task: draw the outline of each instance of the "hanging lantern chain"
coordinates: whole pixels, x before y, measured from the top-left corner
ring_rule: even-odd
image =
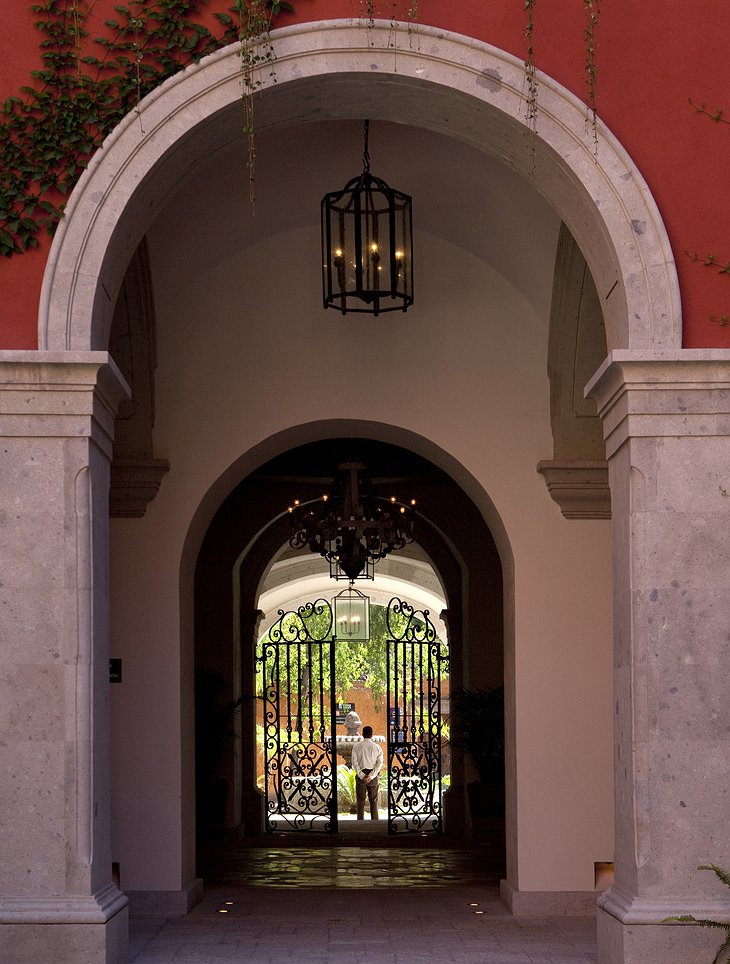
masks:
[[[368,149],[369,127],[369,120],[365,120],[364,125],[364,149],[363,158],[364,172],[370,172],[370,158]]]

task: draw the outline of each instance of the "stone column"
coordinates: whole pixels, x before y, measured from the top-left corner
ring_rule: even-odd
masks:
[[[678,964],[711,959],[720,932],[663,922],[668,915],[684,914],[730,920],[730,903],[726,890],[713,874],[696,868],[711,862],[730,868],[730,791],[728,778],[730,641],[730,352],[685,350],[648,358],[624,350],[612,353],[589,385],[588,392],[597,400],[606,440],[614,524],[614,614],[615,800],[616,822],[615,883],[599,901],[598,927],[600,964]]]
[[[110,827],[108,616],[108,492],[115,410],[128,388],[105,352],[67,353],[0,351],[0,959],[21,964],[54,961],[114,964],[127,960],[127,899],[112,882]]]

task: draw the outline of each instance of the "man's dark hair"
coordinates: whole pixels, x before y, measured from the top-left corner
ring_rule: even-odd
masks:
[[[373,730],[371,726],[367,725],[362,728],[362,734],[363,738],[371,738],[373,734]]]

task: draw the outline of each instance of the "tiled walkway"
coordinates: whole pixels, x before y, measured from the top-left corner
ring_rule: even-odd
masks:
[[[499,902],[497,882],[480,872],[479,854],[460,851],[345,847],[317,850],[301,848],[242,851],[226,868],[225,880],[207,882],[204,901],[186,917],[171,920],[139,919],[132,921],[131,960],[136,964],[206,964],[210,962],[255,962],[265,964],[293,961],[304,964],[418,964],[425,962],[464,964],[581,964],[596,961],[595,920],[583,918],[513,919]]]

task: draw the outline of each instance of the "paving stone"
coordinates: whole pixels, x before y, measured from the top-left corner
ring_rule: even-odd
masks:
[[[234,851],[223,861],[219,853],[213,874],[208,872],[203,902],[184,918],[132,920],[129,959],[136,964],[192,964],[236,962],[258,964],[430,964],[587,964],[596,961],[596,921],[577,918],[514,919],[499,901],[498,878],[480,869],[479,853],[459,851],[336,847],[322,850],[299,847]],[[475,915],[474,901],[484,913]],[[364,944],[363,935],[372,935]]]

